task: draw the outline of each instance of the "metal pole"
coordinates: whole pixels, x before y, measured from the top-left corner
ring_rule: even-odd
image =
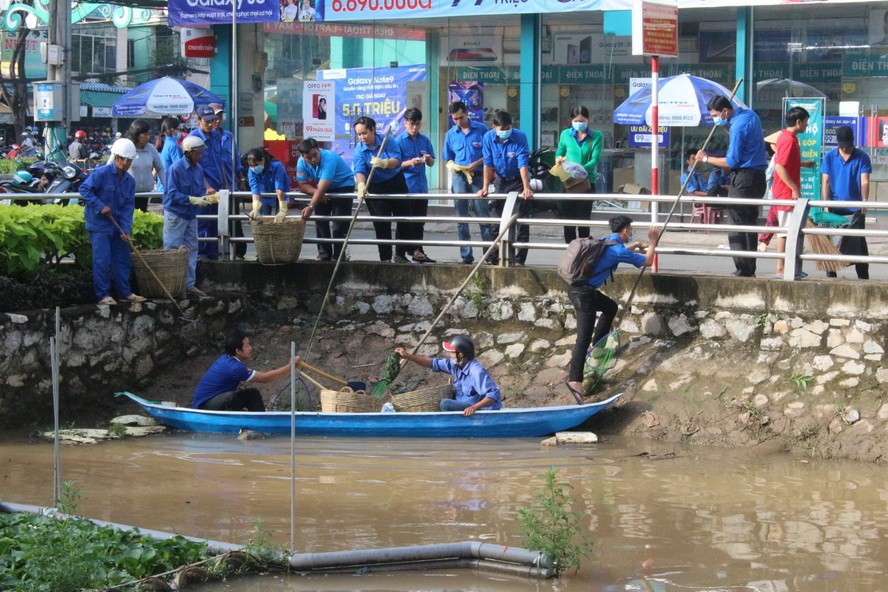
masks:
[[[54,437],[53,460],[53,486],[54,500],[61,500],[61,464],[60,453],[59,390],[59,369],[58,338],[60,331],[60,308],[56,306],[55,323],[55,334],[50,340],[50,349],[54,420]]]
[[[296,365],[291,363],[290,383],[291,405],[290,448],[291,465],[290,502],[290,553],[295,552],[296,496],[296,461],[295,438],[296,404],[296,394],[295,390],[296,372]],[[291,362],[295,358],[296,346],[295,341],[291,341],[291,345],[290,358]]]

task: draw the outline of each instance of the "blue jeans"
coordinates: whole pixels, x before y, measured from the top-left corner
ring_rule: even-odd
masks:
[[[90,239],[92,247],[92,254],[94,289],[96,295],[99,300],[110,295],[111,282],[112,279],[119,298],[127,298],[132,292],[129,281],[131,269],[130,249],[117,232],[108,233],[98,232],[90,232]]]
[[[490,213],[487,199],[480,198],[476,199],[454,199],[455,212],[458,217],[468,217],[473,209],[475,217],[489,217]],[[477,170],[470,187],[465,176],[461,173],[452,173],[451,189],[452,193],[476,193],[481,189],[483,182],[483,177]],[[483,241],[492,241],[496,235],[494,226],[490,224],[480,224],[481,236]],[[463,242],[470,241],[471,237],[468,223],[457,223],[458,239]],[[472,247],[464,246],[459,248],[462,261],[469,262],[474,261],[473,251]]]
[[[194,289],[196,278],[196,268],[198,256],[198,226],[197,219],[185,220],[168,211],[164,211],[163,249],[177,249],[184,245],[189,250],[188,267],[186,277],[186,290]]]
[[[215,219],[211,220],[199,220],[197,224],[199,237],[218,237],[218,221]],[[199,244],[199,252],[202,258],[213,260],[217,260],[219,255],[218,240],[211,242],[204,242]],[[200,208],[200,215],[210,214],[214,216],[218,214],[218,204],[214,204],[209,206]]]
[[[472,405],[472,403],[463,403],[459,402],[454,399],[442,399],[440,402],[440,411],[462,411]]]

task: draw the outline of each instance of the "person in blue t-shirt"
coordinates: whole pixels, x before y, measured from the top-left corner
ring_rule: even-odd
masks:
[[[252,208],[249,216],[254,219],[275,214],[275,221],[280,222],[287,216],[286,192],[290,189],[290,180],[282,163],[275,158],[263,148],[259,147],[249,151],[246,156],[248,168],[247,176],[252,198]],[[273,193],[276,197],[263,196],[263,194]]]
[[[435,372],[450,373],[455,398],[442,399],[440,403],[440,411],[462,411],[464,416],[471,416],[479,409],[498,410],[502,408],[502,397],[500,389],[488,372],[475,357],[475,346],[467,336],[458,335],[442,343],[442,347],[453,354],[453,359],[434,358],[409,353],[402,348],[396,348],[395,352],[403,359],[431,369]]]
[[[608,223],[612,234],[603,240],[615,243],[605,247],[593,269],[589,280],[583,284],[570,286],[568,294],[576,313],[577,336],[570,363],[567,387],[579,405],[584,403],[583,370],[589,344],[597,344],[610,330],[618,309],[617,303],[598,290],[608,280],[620,263],[628,263],[638,267],[652,267],[660,234],[659,228],[651,226],[648,230],[649,243],[645,245],[634,241],[632,219],[624,215],[619,215],[611,218]],[[646,249],[645,255],[641,255],[638,251]]]
[[[352,197],[335,197],[341,194],[350,194],[354,192],[354,176],[352,171],[340,155],[330,150],[321,149],[314,138],[307,138],[298,144],[297,148],[301,156],[296,168],[296,180],[300,191],[311,196],[310,203],[301,212],[302,219],[307,222],[315,211],[322,216],[331,216],[346,217],[352,214]],[[326,243],[318,243],[318,261],[328,261],[332,258],[338,258],[343,247],[343,242],[334,244]],[[333,221],[332,226],[332,238],[344,239],[348,231],[349,221]],[[316,221],[316,237],[326,239],[331,238],[331,223],[327,221]]]
[[[240,411],[244,409],[253,412],[267,411],[260,392],[257,388],[237,389],[242,382],[263,383],[272,382],[288,375],[294,365],[298,366],[301,360],[299,356],[293,357],[288,364],[270,371],[262,372],[250,369],[247,365],[253,354],[253,347],[248,337],[238,330],[234,330],[227,337],[223,347],[224,354],[217,359],[200,380],[195,390],[191,404],[191,408],[218,411]]]
[[[434,166],[436,154],[429,138],[420,132],[422,121],[422,112],[416,108],[408,108],[404,114],[404,120],[405,132],[397,138],[402,155],[401,167],[410,193],[421,194],[429,194],[429,189],[426,168]],[[421,217],[426,217],[428,212],[428,199],[408,199],[408,206],[412,216]],[[420,263],[434,263],[435,261],[426,255],[421,244],[417,243],[408,247],[408,253],[412,254],[413,261]],[[412,237],[420,242],[424,236],[424,222],[413,223]]]
[[[385,143],[385,148],[381,153],[383,139],[376,134],[376,121],[369,117],[363,116],[354,121],[353,128],[359,143],[355,148],[353,159],[353,168],[359,199],[370,194],[393,195],[410,193],[405,178],[400,166],[403,160],[399,143],[393,139]],[[378,244],[379,260],[384,262],[407,263],[406,255],[409,242],[412,238],[413,225],[406,222],[397,222],[396,227],[395,238],[398,242],[392,259],[392,244]],[[379,199],[367,198],[366,202],[370,214],[375,217],[402,217],[411,216],[406,199]],[[391,240],[391,221],[377,221],[373,223],[377,240]]]
[[[520,217],[525,218],[531,216],[533,193],[530,186],[529,162],[530,152],[527,136],[520,130],[513,127],[511,115],[505,111],[498,111],[494,116],[492,124],[494,129],[487,132],[482,140],[482,151],[484,163],[482,188],[476,193],[480,197],[487,197],[492,181],[496,193],[507,194],[514,191],[519,192],[520,200],[518,210]],[[516,242],[529,243],[529,225],[521,224],[517,226]],[[497,216],[502,216],[505,201],[498,199],[490,201],[490,210]],[[517,249],[513,265],[524,266],[528,249]],[[490,264],[499,262],[491,257]]]
[[[691,173],[695,163],[695,157],[698,150],[697,148],[686,149],[686,160],[687,168],[686,172],[682,172],[680,178],[680,185],[685,188],[683,195],[705,197],[708,195],[706,188],[706,183],[701,172],[696,170]]]

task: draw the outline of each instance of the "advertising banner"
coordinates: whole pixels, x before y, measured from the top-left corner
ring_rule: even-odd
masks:
[[[413,105],[408,105],[408,82],[424,82],[426,78],[426,69],[424,64],[397,67],[337,69],[317,71],[317,80],[332,82],[336,99],[335,108],[331,108],[334,126],[333,150],[342,155],[346,162],[351,163],[354,147],[357,141],[353,132],[354,121],[363,115],[373,118],[377,125],[377,133],[381,135],[388,127],[390,123],[396,123],[392,127],[392,133],[397,134],[401,132],[400,120],[405,110]]]
[[[306,81],[303,90],[303,107],[304,137],[311,137],[320,142],[334,142],[334,123],[332,114],[328,117],[328,105],[331,110],[335,104],[335,91],[333,82],[313,81]]]
[[[504,2],[500,0],[317,0],[316,10],[322,14],[324,21],[353,21],[387,19],[474,17],[483,15],[510,17],[516,14],[543,14],[601,10],[628,10],[631,6],[629,0],[560,0],[556,3],[549,0],[524,0],[520,2]]]
[[[854,136],[856,145],[861,146],[866,146],[866,136],[865,131],[864,118],[859,117],[839,116],[826,116],[824,119],[824,128],[823,141],[824,149],[831,149],[837,147],[836,132],[836,128],[842,126],[847,126],[852,129]]]
[[[449,94],[448,105],[460,101],[466,103],[468,119],[475,121],[484,122],[484,95],[483,90],[484,84],[480,82],[460,82],[454,81],[449,83]],[[448,116],[449,126],[451,127],[455,124],[452,118]]]
[[[280,0],[168,0],[168,26],[187,26],[203,24],[232,24],[232,18],[233,2],[235,5],[237,23],[275,22],[280,20]]]
[[[612,63],[630,63],[635,60],[631,55],[631,37],[595,34],[555,34],[553,38],[553,52],[549,63],[568,65],[580,65],[599,64],[603,62]]]
[[[820,198],[821,183],[820,164],[823,151],[824,113],[825,99],[821,98],[806,99],[802,98],[785,98],[783,114],[793,107],[801,107],[807,110],[810,116],[806,132],[797,135],[801,150],[801,161],[815,161],[815,168],[802,167],[801,172],[801,192],[803,198],[816,200]]]
[[[645,125],[629,125],[628,142],[629,147],[644,148],[650,148],[652,141],[652,130],[651,126]],[[670,147],[670,131],[668,127],[664,126],[660,126],[658,136],[658,146],[662,148]]]

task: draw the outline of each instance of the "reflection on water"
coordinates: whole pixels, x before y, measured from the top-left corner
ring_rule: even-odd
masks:
[[[382,440],[314,438],[297,441],[297,551],[315,552],[477,540],[519,546],[517,510],[529,505],[542,481],[537,476],[552,466],[568,482],[596,546],[580,572],[555,582],[531,582],[470,572],[311,577],[272,576],[229,583],[211,590],[536,590],[567,592],[583,590],[816,592],[885,590],[888,523],[888,476],[881,467],[843,462],[809,462],[785,455],[751,451],[676,449],[676,458],[656,461],[635,455],[649,445],[613,440],[593,448],[541,449],[537,440]],[[290,464],[288,439],[271,439],[243,442],[224,436],[179,435],[62,449],[63,481],[74,481],[84,490],[79,512],[93,518],[245,544],[258,517],[280,545],[290,543]],[[6,501],[48,506],[52,496],[52,450],[49,444],[0,443],[0,498]]]

